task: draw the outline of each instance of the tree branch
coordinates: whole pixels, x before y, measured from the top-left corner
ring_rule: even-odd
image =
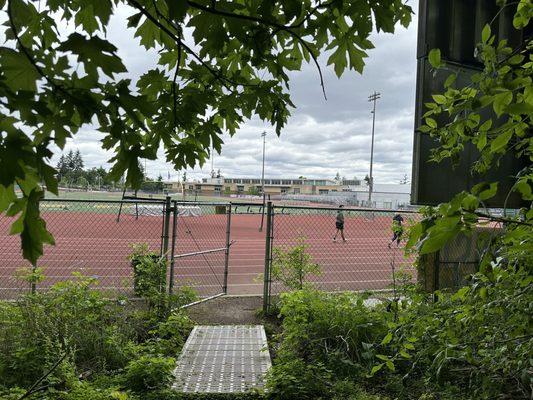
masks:
[[[490,220],[493,221],[512,224],[528,226],[533,226],[533,223],[522,221],[501,217],[492,216],[492,215],[480,212],[475,211],[472,213],[479,217],[485,218]]]
[[[321,85],[324,97],[327,101],[322,71],[316,56],[307,43],[303,40],[301,36],[292,30],[293,26],[287,26],[276,22],[270,21],[257,17],[232,13],[205,6],[189,0],[187,2],[191,7],[216,15],[224,16],[230,18],[245,20],[276,28],[273,32],[273,36],[280,31],[284,31],[286,32],[298,40],[302,45],[310,54],[318,70]],[[301,25],[305,21],[302,21]],[[298,26],[295,26],[296,29]]]
[[[213,68],[203,60],[199,55],[195,53],[193,49],[188,46],[175,34],[162,24],[151,14],[136,0],[127,0],[132,6],[138,10],[149,20],[178,44],[186,51],[190,54],[208,70],[214,77],[220,81],[227,90],[232,90],[227,85],[228,79],[221,75],[218,71]]]
[[[68,352],[65,352],[62,357],[58,359],[54,365],[41,377],[17,400],[22,400],[28,397],[34,393],[36,391],[37,391],[36,387],[47,377],[53,372],[66,357],[68,354]]]
[[[300,27],[312,17],[318,9],[323,8],[327,8],[327,7],[340,0],[332,0],[332,1],[325,3],[320,3],[316,6],[299,22],[289,26],[289,28],[298,28]]]

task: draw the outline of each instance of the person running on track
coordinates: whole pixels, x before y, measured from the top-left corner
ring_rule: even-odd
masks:
[[[336,224],[336,231],[333,240],[335,243],[337,235],[340,232],[343,242],[347,242],[346,241],[344,234],[344,216],[342,211],[343,205],[340,205],[337,213],[335,226]]]
[[[395,242],[396,240],[397,244],[397,247],[399,247],[400,243],[403,233],[403,228],[402,224],[403,222],[403,218],[400,214],[396,214],[393,218],[393,222],[392,226],[393,236],[390,243],[388,244],[388,248],[391,248],[391,244]]]

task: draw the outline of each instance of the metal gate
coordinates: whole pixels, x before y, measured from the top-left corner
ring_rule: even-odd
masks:
[[[172,221],[168,220],[167,231],[171,227],[171,246],[166,255],[170,261],[169,276],[169,293],[173,293],[175,288],[187,286],[192,287],[202,299],[210,299],[227,293],[229,259],[231,242],[231,204],[223,203],[209,203],[178,201],[172,201],[171,211],[172,215]]]

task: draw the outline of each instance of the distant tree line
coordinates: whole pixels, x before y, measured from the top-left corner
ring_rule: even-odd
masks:
[[[85,164],[79,150],[74,151],[70,150],[67,154],[62,154],[56,167],[58,171],[60,187],[86,189],[102,189],[106,190],[113,189],[123,189],[124,185],[124,179],[115,182],[110,176],[108,171],[101,166],[97,168],[95,167],[88,169],[83,168]],[[163,178],[160,174],[156,181],[146,176],[142,164],[138,164],[143,176],[143,182],[139,190],[150,192],[159,192],[164,190]]]

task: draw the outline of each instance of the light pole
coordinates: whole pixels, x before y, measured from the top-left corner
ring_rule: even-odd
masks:
[[[370,112],[373,114],[372,127],[371,147],[370,164],[369,187],[369,194],[368,199],[369,207],[371,207],[372,194],[373,190],[373,162],[374,140],[375,123],[376,107],[376,102],[380,97],[381,93],[374,91],[374,93],[368,97],[368,101],[373,103],[373,110]]]
[[[259,230],[261,232],[263,228],[264,215],[265,207],[265,197],[264,182],[265,160],[266,135],[266,131],[261,132],[261,136],[263,139],[263,143],[262,164],[262,176],[261,180],[262,190],[262,196],[263,200],[262,205],[262,213],[261,222]]]

